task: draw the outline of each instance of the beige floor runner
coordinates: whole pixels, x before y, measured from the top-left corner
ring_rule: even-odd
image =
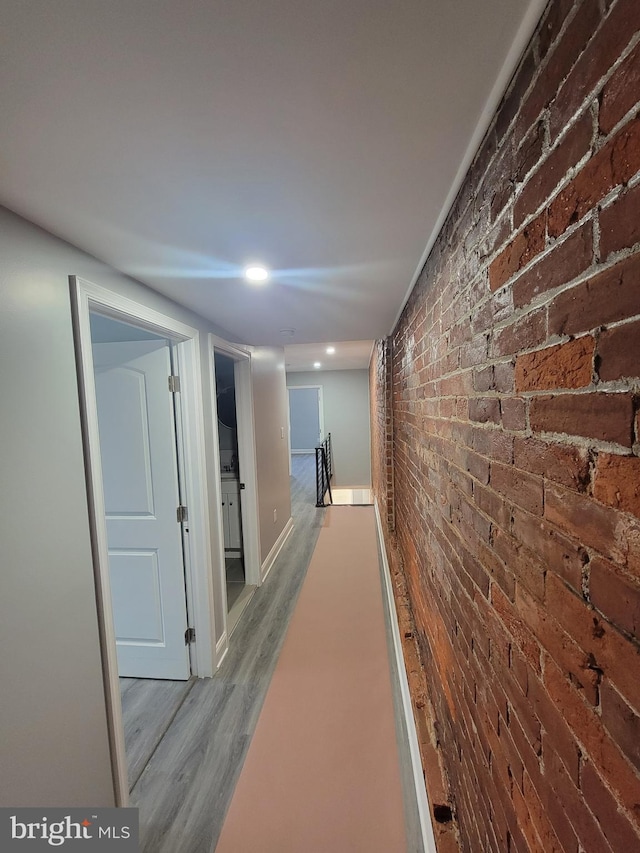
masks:
[[[373,509],[369,507],[333,507],[328,512],[282,650],[215,853],[403,853],[406,847],[398,754],[396,742]]]

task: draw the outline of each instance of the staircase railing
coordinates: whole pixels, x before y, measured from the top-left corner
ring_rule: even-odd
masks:
[[[329,432],[325,439],[315,448],[316,460],[316,506],[321,507],[325,506],[325,496],[328,491],[329,502],[333,503],[330,483],[333,473],[332,456],[331,435]]]

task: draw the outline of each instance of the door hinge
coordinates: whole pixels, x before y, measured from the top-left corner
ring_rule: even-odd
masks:
[[[189,645],[196,642],[196,633],[195,628],[190,627],[185,630],[185,645]]]
[[[187,506],[181,505],[177,507],[177,521],[180,523],[188,521],[188,511]]]
[[[180,392],[180,377],[176,375],[172,375],[168,377],[168,383],[170,393],[175,393]]]

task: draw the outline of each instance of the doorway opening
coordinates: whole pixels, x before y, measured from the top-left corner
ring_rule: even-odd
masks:
[[[246,492],[245,473],[243,462],[246,454],[241,453],[241,443],[246,440],[239,429],[237,375],[242,368],[243,361],[229,353],[214,347],[214,363],[220,480],[221,508],[224,546],[225,580],[227,607],[227,630],[229,637],[257,587],[255,576],[248,579],[248,572],[244,522],[247,514],[242,510]]]
[[[186,641],[190,631],[186,563],[187,522],[175,509],[185,505],[181,413],[168,378],[179,375],[176,350],[172,339],[91,311],[90,322],[109,562],[109,574],[130,790],[132,790],[191,687],[190,645]]]
[[[291,454],[312,454],[323,438],[324,430],[324,423],[322,393],[322,386],[298,386],[288,388],[289,409],[290,441]]]
[[[184,688],[193,676],[213,676],[216,658],[212,567],[203,425],[202,381],[199,364],[199,331],[138,303],[72,275],[70,284],[96,586],[97,605],[116,804],[126,806],[130,789],[122,698],[134,682],[173,688],[169,702],[184,701]],[[159,712],[160,700],[148,694],[143,703],[147,717],[138,726],[149,741],[144,748],[151,754],[164,733],[162,718],[152,725],[147,714]],[[120,676],[130,680],[121,686]]]

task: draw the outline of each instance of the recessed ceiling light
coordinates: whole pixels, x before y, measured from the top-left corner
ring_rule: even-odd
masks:
[[[326,353],[331,355],[335,353],[335,347],[331,346],[330,346],[326,348]]]
[[[245,268],[244,273],[246,280],[255,283],[261,283],[266,281],[269,277],[269,272],[265,267],[257,265],[253,265]]]
[[[314,363],[313,367],[317,369],[321,367],[321,363],[319,362],[314,362]]]

